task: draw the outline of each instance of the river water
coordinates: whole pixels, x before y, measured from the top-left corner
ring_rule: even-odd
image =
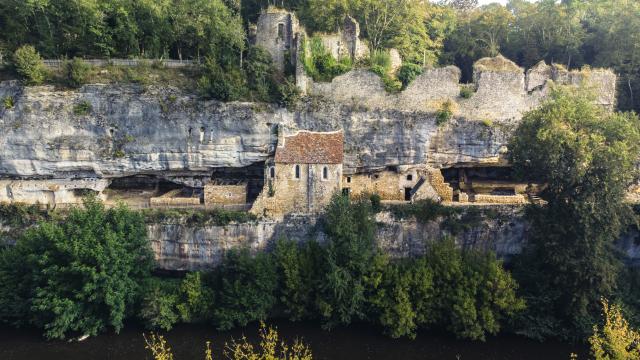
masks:
[[[321,330],[316,323],[295,323],[277,321],[270,323],[278,328],[280,335],[290,340],[300,337],[311,346],[315,359],[346,360],[350,359],[411,360],[568,360],[571,352],[579,354],[579,359],[587,359],[587,350],[584,346],[567,344],[553,341],[541,343],[510,335],[502,335],[483,342],[474,342],[459,340],[449,336],[430,333],[419,333],[415,340],[404,339],[394,340],[380,334],[378,330],[366,325],[355,325],[326,332]],[[44,341],[37,330],[16,330],[8,328],[0,328],[0,360],[138,360],[151,359],[145,349],[142,334],[146,330],[136,325],[129,325],[119,335],[107,334],[78,343]],[[217,332],[212,327],[203,325],[181,325],[165,335],[175,355],[175,360],[203,360],[205,341],[211,341],[215,360],[222,359],[221,353],[225,342],[233,337],[237,338],[246,334],[250,341],[256,341],[258,325],[253,323],[245,328],[227,332]]]

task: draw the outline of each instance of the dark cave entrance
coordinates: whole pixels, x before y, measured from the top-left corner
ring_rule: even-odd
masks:
[[[227,167],[221,168],[217,168],[212,171],[211,178],[214,183],[221,184],[232,184],[247,183],[247,203],[254,203],[264,188],[265,180],[265,162],[259,162],[246,167],[238,168]]]

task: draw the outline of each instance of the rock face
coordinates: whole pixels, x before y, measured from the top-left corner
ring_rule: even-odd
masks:
[[[179,223],[149,224],[148,229],[154,252],[160,268],[166,270],[198,270],[210,268],[219,264],[225,252],[231,249],[247,248],[254,252],[271,250],[276,240],[283,238],[300,242],[312,239],[322,242],[327,241],[316,217],[290,217],[281,222],[264,220],[252,223],[197,227]],[[528,225],[523,218],[522,208],[517,206],[491,206],[480,210],[476,207],[461,213],[457,220],[466,225],[458,229],[450,219],[440,219],[423,223],[413,220],[396,220],[388,213],[378,214],[377,241],[379,247],[393,258],[400,258],[420,255],[424,253],[428,244],[440,240],[445,236],[452,236],[461,248],[495,252],[499,258],[508,261],[515,255],[520,253],[527,240]],[[632,232],[622,237],[617,246],[624,252],[628,263],[635,266],[640,265],[640,244],[638,232]]]
[[[589,81],[599,89],[599,103],[611,107],[615,100],[615,75],[609,71],[569,72],[554,67],[550,70],[539,64],[526,75],[517,66],[502,66],[509,61],[503,58],[475,68],[475,94],[466,100],[460,97],[459,70],[455,67],[427,70],[400,94],[388,94],[377,75],[364,70],[353,71],[324,84],[313,84],[310,99],[295,112],[262,104],[203,101],[172,88],[143,88],[136,86],[87,85],[77,91],[60,91],[50,87],[22,87],[16,82],[0,83],[0,98],[13,97],[16,106],[10,109],[0,109],[0,176],[6,178],[60,179],[108,178],[147,173],[161,173],[165,176],[202,174],[219,167],[242,167],[263,161],[272,154],[277,123],[293,130],[333,131],[345,130],[345,172],[376,169],[392,166],[426,164],[441,167],[453,165],[498,163],[501,150],[522,113],[539,104],[546,94],[549,81],[573,84]],[[435,113],[446,100],[453,102],[454,118],[444,126],[436,126]]]
[[[0,177],[16,179],[67,179],[110,178],[141,174],[161,173],[166,176],[185,176],[202,174],[219,167],[242,167],[263,161],[271,155],[277,138],[274,131],[279,122],[293,130],[333,131],[343,129],[345,133],[345,171],[377,169],[392,166],[431,163],[437,166],[458,162],[459,158],[483,160],[495,158],[506,137],[498,128],[488,131],[476,122],[460,118],[443,127],[437,127],[433,113],[392,110],[370,111],[329,102],[316,103],[311,101],[300,110],[293,112],[260,104],[201,101],[170,88],[165,89],[96,85],[86,86],[78,91],[58,91],[50,87],[22,87],[12,81],[0,84],[0,97],[13,96],[17,105],[11,109],[0,109]],[[91,109],[85,114],[77,110],[78,104],[89,104]],[[433,139],[447,139],[446,143],[434,146]]]

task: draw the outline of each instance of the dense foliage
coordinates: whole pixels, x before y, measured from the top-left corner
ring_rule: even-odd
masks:
[[[48,58],[69,57],[131,57],[188,59],[217,53],[239,59],[239,51],[244,47],[244,34],[241,18],[221,0],[148,0],[134,1],[112,0],[103,1],[89,0],[37,0],[33,1],[7,0],[0,2],[0,22],[4,31],[0,35],[0,42],[12,51],[24,44],[33,44],[42,55]]]
[[[638,118],[634,114],[610,113],[594,103],[588,92],[559,88],[554,91],[551,99],[540,108],[525,115],[510,144],[511,158],[516,172],[522,179],[547,184],[541,195],[548,204],[541,206],[531,206],[528,215],[533,227],[517,272],[523,291],[527,294],[529,309],[526,319],[526,333],[533,336],[561,335],[569,337],[582,337],[588,334],[597,314],[601,296],[610,297],[616,290],[621,263],[613,246],[620,234],[632,220],[633,211],[624,201],[627,189],[635,178],[640,130]]]
[[[42,328],[48,338],[63,338],[70,335],[94,335],[107,329],[118,331],[122,328],[124,319],[132,314],[141,283],[149,276],[153,261],[142,216],[123,207],[108,209],[94,199],[87,199],[84,209],[72,209],[64,222],[53,221],[43,222],[26,232],[15,246],[3,250],[0,254],[0,319],[17,325],[28,324]]]

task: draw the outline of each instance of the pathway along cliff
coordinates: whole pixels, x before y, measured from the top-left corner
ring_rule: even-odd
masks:
[[[588,349],[581,345],[574,345],[552,341],[542,343],[515,336],[507,335],[490,338],[485,343],[457,340],[453,337],[430,333],[419,333],[415,340],[402,339],[396,340],[386,337],[370,326],[358,325],[336,329],[330,332],[322,331],[318,325],[313,323],[293,323],[281,321],[273,323],[278,328],[280,335],[288,340],[299,338],[310,344],[315,360],[375,359],[380,360],[449,360],[544,360],[567,359],[572,352],[578,354],[578,358],[587,358]],[[120,335],[107,334],[78,343],[72,343],[56,341],[52,342],[45,341],[37,330],[17,330],[6,328],[0,328],[0,360],[29,360],[36,359],[59,360],[113,360],[138,360],[151,358],[145,349],[143,336],[144,329],[136,325],[131,325],[123,330]],[[165,336],[178,360],[192,360],[203,359],[205,342],[210,340],[214,351],[214,359],[223,359],[222,352],[225,341],[245,335],[253,342],[257,341],[257,323],[247,327],[229,332],[217,332],[210,326],[178,326]]]

